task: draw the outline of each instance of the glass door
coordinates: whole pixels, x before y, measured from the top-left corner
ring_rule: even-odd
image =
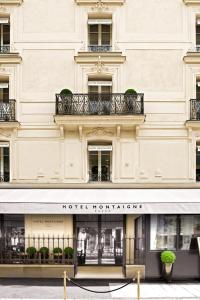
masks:
[[[122,265],[123,255],[123,215],[77,215],[76,218],[77,245],[77,261],[78,265]]]

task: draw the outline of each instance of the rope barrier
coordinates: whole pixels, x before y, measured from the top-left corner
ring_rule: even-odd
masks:
[[[71,279],[67,277],[68,281],[75,285],[76,286],[86,291],[93,293],[104,294],[114,292],[118,290],[122,289],[127,286],[131,283],[132,283],[132,280],[129,281],[129,282],[122,286],[112,290],[103,291],[99,291],[88,289],[82,286],[75,282]]]

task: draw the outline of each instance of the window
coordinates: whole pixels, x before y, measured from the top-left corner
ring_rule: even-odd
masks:
[[[104,19],[89,19],[88,22],[88,26],[89,38],[88,36],[89,44],[89,51],[97,51],[95,52],[101,51],[99,52],[111,51],[111,43],[112,45],[111,39],[112,41],[111,35],[112,27],[111,23],[111,19],[106,20]]]
[[[111,181],[111,164],[112,150],[112,146],[103,144],[101,145],[90,145],[88,146],[89,158],[89,180],[93,182]]]
[[[200,236],[200,216],[196,215],[198,216],[181,216],[180,221],[180,242],[179,246],[181,250],[187,250],[191,249],[191,247],[193,248],[191,244],[192,238],[194,238],[198,236]]]
[[[94,114],[102,114],[106,115],[111,113],[112,97],[112,80],[99,79],[97,80],[93,79],[88,81],[88,82],[89,104],[91,113]]]
[[[196,146],[196,181],[200,181],[200,144]]]
[[[9,154],[9,144],[5,142],[0,142],[0,182],[9,182],[10,178],[10,174],[9,167],[10,169]]]
[[[0,16],[0,46],[1,52],[9,52],[10,50],[10,31],[9,18],[2,18]]]
[[[196,237],[200,236],[200,215],[153,215],[151,216],[150,235],[151,236],[150,243],[150,250],[162,250],[166,249],[173,250],[194,250],[197,245]],[[194,248],[194,239],[196,245]]]
[[[176,235],[177,233],[176,216],[160,215],[154,215],[152,216],[151,217],[151,244],[150,249],[153,250],[159,250],[166,249],[175,250],[176,248]]]
[[[9,84],[7,80],[5,79],[6,80],[2,80],[4,79],[0,80],[0,102],[5,102],[5,103],[9,101]]]

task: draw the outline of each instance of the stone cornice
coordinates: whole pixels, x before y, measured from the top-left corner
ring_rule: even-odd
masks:
[[[104,52],[99,53],[89,52],[78,52],[78,55],[74,57],[74,58],[76,62],[81,64],[81,63],[85,64],[86,63],[93,64],[95,63],[110,64],[114,63],[119,64],[124,63],[126,59],[126,57],[122,55],[122,52],[110,52],[102,53]]]
[[[200,52],[187,52],[186,56],[184,56],[184,62],[188,64],[199,64],[200,62]]]
[[[18,5],[22,4],[23,0],[0,0],[0,5]]]
[[[20,57],[19,53],[8,53],[4,54],[0,54],[0,64],[17,64],[21,63],[22,58]]]
[[[104,116],[90,116],[92,115],[87,116],[67,115],[55,115],[54,118],[56,124],[60,126],[72,128],[80,126],[86,127],[88,128],[93,127],[97,125],[101,127],[115,127],[119,125],[124,127],[131,128],[143,124],[145,120],[145,115],[116,115],[110,116],[112,115]]]
[[[89,5],[101,3],[102,4],[118,5],[123,5],[125,1],[126,0],[102,0],[101,2],[97,0],[75,0],[75,2],[79,5]]]
[[[0,122],[0,128],[5,129],[12,129],[19,128],[20,124],[20,123],[16,121],[14,122]]]
[[[200,0],[183,0],[183,2],[187,5],[193,5],[200,4]]]

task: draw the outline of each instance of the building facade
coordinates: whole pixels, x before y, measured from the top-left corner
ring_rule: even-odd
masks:
[[[1,258],[0,275],[9,274],[7,265],[18,265],[18,276],[22,276],[26,266],[30,276],[43,275],[55,276],[55,268],[68,266],[72,276],[88,276],[87,270],[105,266],[112,276],[133,276],[135,266],[140,266],[145,278],[161,278],[159,255],[163,249],[171,249],[177,252],[176,278],[199,278],[199,255],[196,237],[200,236],[200,206],[198,194],[200,173],[200,0],[144,1],[126,0],[0,0],[0,185]],[[161,193],[155,203],[151,201],[159,188],[170,188],[172,193]],[[49,248],[48,256],[38,252],[41,247]],[[31,274],[29,263],[34,261],[36,270]],[[25,250],[33,246],[37,252],[32,254]],[[62,210],[52,210],[53,205],[62,205]],[[149,198],[140,191],[147,188]],[[44,194],[39,191],[44,189],[51,189]],[[126,199],[122,196],[126,194],[126,188],[129,192]],[[121,198],[117,200],[118,189]],[[188,265],[182,265],[187,258]],[[63,189],[65,194],[59,194]]]

